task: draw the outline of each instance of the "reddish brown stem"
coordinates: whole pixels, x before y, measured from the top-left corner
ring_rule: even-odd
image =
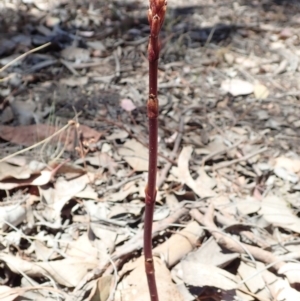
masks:
[[[159,47],[158,35],[164,20],[166,9],[166,4],[165,0],[150,0],[150,4],[148,14],[148,18],[150,26],[150,32],[148,48],[149,72],[149,95],[147,105],[147,113],[149,121],[149,155],[148,182],[145,191],[145,201],[146,205],[145,210],[144,241],[145,268],[147,277],[150,296],[151,301],[159,301],[156,284],[152,250],[152,231],[153,215],[156,196],[157,159],[158,139],[158,106],[157,85],[158,69]]]

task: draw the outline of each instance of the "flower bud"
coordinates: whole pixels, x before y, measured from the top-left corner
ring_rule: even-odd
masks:
[[[152,20],[151,33],[151,35],[155,37],[158,36],[161,26],[161,24],[160,19],[158,15],[155,15]]]
[[[160,12],[159,11],[160,21],[160,28],[162,27],[165,17],[167,6],[165,6],[167,5],[163,6]]]
[[[155,0],[155,3],[157,11],[158,11],[164,6],[166,1],[164,0]]]
[[[152,11],[149,7],[148,14],[148,21],[150,25],[150,29],[152,26],[152,20],[153,18]]]
[[[155,15],[156,14],[158,10],[157,9],[156,3],[155,1],[157,0],[149,0],[149,9],[152,11],[152,15]]]

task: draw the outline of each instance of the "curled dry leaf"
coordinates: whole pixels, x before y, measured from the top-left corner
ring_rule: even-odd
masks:
[[[7,190],[13,189],[19,187],[30,186],[40,186],[45,185],[50,182],[51,179],[53,175],[52,171],[46,170],[42,170],[39,174],[35,174],[31,175],[28,179],[15,179],[11,178],[11,179],[2,180],[0,183],[0,189]]]
[[[88,174],[81,176],[67,182],[64,178],[58,178],[55,183],[54,188],[49,187],[45,188],[40,188],[41,193],[45,200],[47,204],[47,209],[50,209],[52,212],[52,220],[60,220],[61,215],[61,211],[65,204],[73,197],[78,193],[82,191],[90,181],[93,181],[95,175],[91,174]]]
[[[187,254],[194,249],[194,248],[199,240],[200,242],[204,235],[204,231],[200,225],[196,222],[192,220],[185,228],[179,232],[173,235],[166,241],[162,244],[155,248],[154,248],[153,252],[156,254],[160,254],[165,260],[168,266],[172,266],[175,264]]]
[[[191,157],[193,150],[192,146],[185,146],[182,150],[179,156],[178,161],[178,177],[180,181],[184,183],[192,189],[198,196],[203,197],[214,196],[215,192],[211,189],[215,186],[215,181],[207,175],[203,168],[199,169],[200,176],[195,180],[191,177],[189,170],[189,161]]]

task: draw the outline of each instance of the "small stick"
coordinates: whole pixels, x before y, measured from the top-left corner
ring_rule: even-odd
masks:
[[[149,95],[147,105],[147,111],[149,126],[149,157],[148,180],[145,190],[145,211],[144,234],[144,245],[145,267],[151,301],[158,301],[159,299],[156,285],[155,274],[152,251],[152,231],[153,215],[156,196],[157,159],[158,147],[158,118],[159,108],[157,90],[158,64],[160,46],[158,36],[164,20],[167,6],[167,2],[164,0],[149,0],[148,20],[150,25],[150,33],[148,47],[149,73]]]
[[[24,58],[28,55],[32,53],[36,52],[51,45],[51,42],[49,42],[40,46],[30,50],[19,56],[8,63],[0,69],[0,73],[7,69],[8,67],[12,65],[16,62]]]

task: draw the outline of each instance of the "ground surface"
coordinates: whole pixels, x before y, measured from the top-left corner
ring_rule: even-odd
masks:
[[[142,257],[142,236],[145,186],[147,178],[148,137],[146,111],[148,79],[147,42],[149,32],[146,1],[117,1],[109,3],[101,1],[34,0],[30,1],[2,0],[0,4],[0,300],[149,300]],[[158,193],[153,238],[160,300],[300,300],[300,229],[299,200],[300,152],[299,51],[300,6],[298,1],[231,1],[171,0],[160,41],[162,45],[159,67],[159,162]]]

